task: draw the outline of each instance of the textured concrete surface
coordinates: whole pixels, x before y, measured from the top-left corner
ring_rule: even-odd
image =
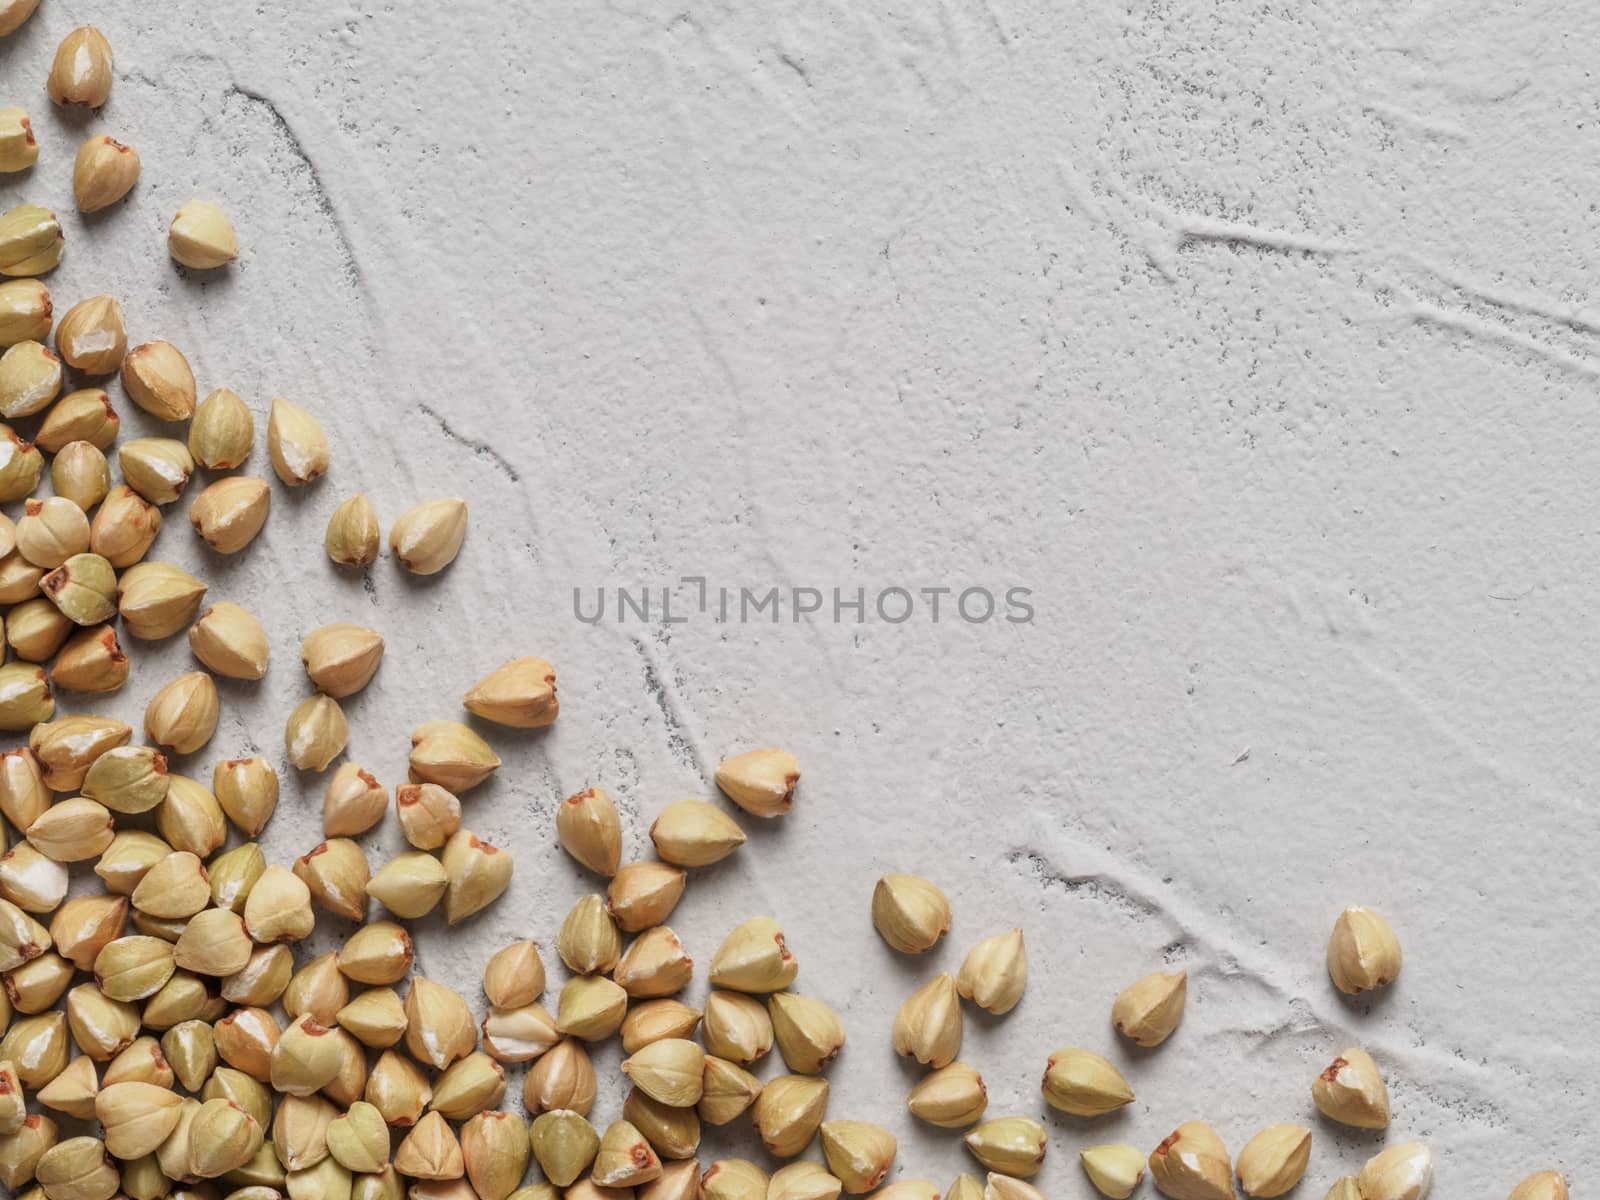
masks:
[[[1114,1119],[1086,1124],[1052,1117],[1046,1193],[1088,1197],[1074,1151],[1100,1140],[1152,1146],[1179,1120],[1207,1118],[1235,1150],[1264,1124],[1299,1119],[1316,1129],[1310,1196],[1380,1143],[1316,1119],[1309,1081],[1341,1046],[1369,1047],[1390,1078],[1396,1139],[1423,1138],[1438,1152],[1438,1196],[1499,1195],[1536,1167],[1575,1168],[1579,1115],[1596,1105],[1594,875],[1597,668],[1593,481],[1600,472],[1594,46],[1600,10],[1571,2],[1117,3],[1068,7],[1011,0],[838,4],[273,5],[48,1],[0,51],[0,101],[32,108],[44,150],[38,169],[0,191],[70,211],[70,155],[85,130],[110,132],[141,150],[145,176],[125,205],[69,224],[67,259],[49,281],[60,305],[108,289],[126,304],[133,340],[174,339],[210,386],[306,403],[328,423],[336,458],[326,481],[276,503],[264,540],[234,561],[203,555],[177,507],[158,549],[264,616],[277,658],[261,686],[226,686],[222,729],[189,771],[256,747],[281,758],[281,723],[304,690],[297,639],[328,619],[371,622],[390,644],[379,679],[350,706],[353,757],[395,784],[414,723],[453,713],[466,684],[514,652],[546,655],[559,667],[564,715],[547,734],[493,733],[507,766],[465,802],[469,826],[518,853],[512,894],[458,934],[418,930],[425,970],[469,989],[490,949],[523,934],[548,947],[570,902],[595,885],[554,848],[552,806],[585,783],[607,786],[627,811],[629,854],[668,799],[703,794],[723,753],[777,741],[802,758],[801,803],[723,866],[697,875],[673,922],[703,965],[737,917],[768,911],[786,922],[806,989],[841,1009],[851,1042],[832,1073],[831,1115],[881,1120],[902,1138],[897,1174],[945,1183],[970,1164],[955,1137],[913,1127],[887,1032],[900,998],[982,935],[1020,923],[1033,953],[1028,997],[1008,1018],[969,1020],[964,1054],[989,1080],[993,1113],[1043,1113],[1036,1082],[1051,1048],[1084,1043],[1124,1063],[1140,1100]],[[686,574],[732,588],[1031,588],[1032,623],[912,620],[577,621],[572,590],[671,585]],[[473,505],[468,545],[451,572],[419,583],[383,561],[364,578],[335,572],[319,551],[325,517],[357,489],[389,520],[414,499],[457,492]],[[1322,969],[1332,919],[1354,901],[1388,914],[1408,955],[1400,986],[1372,1003],[1341,1000]],[[958,915],[947,945],[914,962],[890,954],[867,921],[871,882],[886,869],[921,871],[948,889]],[[119,55],[113,100],[92,120],[51,113],[41,85],[55,39],[84,20],[104,27]],[[1190,1011],[1168,1046],[1138,1055],[1115,1044],[1107,1009],[1122,985],[1166,962],[1191,971]],[[218,199],[236,218],[244,257],[220,278],[182,278],[162,253],[165,222],[191,194]],[[290,779],[267,848],[286,857],[317,841],[320,779]],[[135,681],[105,708],[128,715],[188,659],[182,640],[137,650]],[[375,862],[400,844],[392,823],[367,843]],[[760,1151],[730,1132],[704,1153]]]

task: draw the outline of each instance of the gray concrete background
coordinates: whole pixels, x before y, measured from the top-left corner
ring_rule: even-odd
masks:
[[[1572,1168],[1597,1069],[1592,865],[1600,624],[1595,617],[1597,426],[1596,8],[1569,2],[937,4],[300,4],[45,2],[29,26],[0,45],[0,100],[32,110],[43,153],[30,175],[0,179],[0,203],[49,203],[67,223],[66,261],[48,280],[59,307],[108,289],[126,305],[132,340],[173,339],[193,360],[202,388],[234,387],[262,418],[279,394],[317,411],[334,443],[330,476],[296,495],[277,487],[267,534],[237,561],[205,555],[176,505],[154,555],[191,565],[266,621],[276,658],[263,684],[226,686],[219,734],[185,771],[257,748],[281,760],[283,719],[305,691],[298,638],[330,619],[369,622],[389,640],[383,671],[350,710],[352,757],[394,785],[415,723],[456,713],[464,687],[511,654],[539,653],[558,666],[564,715],[547,734],[492,733],[507,766],[465,802],[468,826],[517,853],[512,893],[459,934],[418,931],[425,971],[471,992],[486,954],[515,935],[537,938],[559,983],[552,936],[571,902],[596,886],[555,848],[552,806],[586,783],[608,787],[627,812],[630,855],[668,799],[703,794],[723,753],[779,742],[803,761],[800,803],[722,867],[699,873],[672,922],[702,965],[737,918],[778,915],[803,966],[798,985],[841,1010],[851,1042],[832,1072],[832,1115],[882,1121],[902,1138],[897,1174],[947,1182],[970,1163],[955,1137],[914,1127],[888,1028],[902,996],[985,934],[1020,923],[1032,950],[1029,993],[1006,1019],[969,1019],[964,1057],[985,1073],[995,1114],[1044,1112],[1036,1084],[1050,1049],[1084,1043],[1123,1062],[1140,1100],[1099,1124],[1052,1118],[1046,1194],[1089,1197],[1075,1149],[1104,1140],[1152,1146],[1180,1120],[1206,1118],[1235,1151],[1262,1125],[1299,1119],[1316,1129],[1310,1196],[1376,1147],[1315,1118],[1309,1081],[1342,1045],[1374,1051],[1393,1089],[1394,1139],[1423,1138],[1438,1152],[1438,1196],[1499,1195],[1536,1167]],[[690,573],[733,587],[1031,587],[1033,623],[579,623],[572,589],[670,584]],[[326,516],[360,489],[387,523],[413,500],[455,492],[473,507],[466,550],[447,575],[417,582],[384,559],[364,579],[333,570],[319,548]],[[1373,1003],[1341,1000],[1322,969],[1327,932],[1348,902],[1387,913],[1408,955],[1401,984]],[[926,873],[951,894],[956,928],[936,954],[899,960],[870,930],[871,882],[889,869]],[[1121,986],[1167,961],[1191,971],[1190,1009],[1178,1035],[1149,1055],[1116,1046],[1107,1011]],[[51,112],[42,84],[56,39],[86,21],[102,27],[118,53],[112,101],[93,119]],[[183,278],[163,254],[166,222],[191,194],[216,199],[234,216],[244,254],[217,279]],[[80,138],[101,130],[137,146],[145,173],[128,202],[87,220],[71,211],[70,160]],[[266,848],[284,858],[318,841],[321,780],[289,778]],[[129,718],[189,659],[181,640],[136,648],[134,680],[103,708]],[[367,843],[375,864],[401,844],[393,820]],[[754,1140],[728,1135],[705,1147],[759,1158]],[[615,1116],[620,1092],[608,1081],[596,1118]]]

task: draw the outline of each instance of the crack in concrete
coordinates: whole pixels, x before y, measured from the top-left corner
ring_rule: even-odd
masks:
[[[1138,920],[1144,920],[1165,915],[1158,904],[1144,897],[1135,895],[1117,879],[1099,872],[1073,874],[1058,870],[1036,851],[1023,849],[1012,851],[1005,856],[1005,861],[1012,866],[1026,868],[1041,888],[1061,890],[1069,895],[1112,905]]]
[[[645,689],[661,713],[666,730],[668,747],[674,757],[683,765],[694,769],[703,779],[707,777],[698,749],[683,727],[675,701],[666,688],[647,647],[642,638],[632,637],[631,641],[642,663]]]
[[[1179,249],[1190,243],[1211,243],[1237,249],[1313,257],[1329,257],[1349,252],[1352,248],[1342,243],[1293,232],[1268,228],[1247,223],[1222,221],[1185,212],[1165,221],[1177,239]]]
[[[436,423],[445,437],[472,451],[476,456],[489,462],[511,482],[519,482],[521,476],[512,463],[488,442],[466,436],[454,429],[445,416],[427,404],[418,404],[418,410]]]
[[[342,275],[346,283],[356,291],[362,290],[364,282],[362,271],[344,222],[333,204],[330,193],[319,170],[306,147],[276,104],[267,96],[232,81],[223,99],[234,97],[261,109],[303,167],[316,205],[328,221],[338,244]]]

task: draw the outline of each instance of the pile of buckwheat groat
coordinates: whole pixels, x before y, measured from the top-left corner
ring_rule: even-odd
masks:
[[[37,423],[30,440],[0,423],[0,502],[25,502],[19,521],[0,514],[0,612],[10,661],[0,665],[0,729],[27,737],[0,758],[0,1185],[29,1200],[624,1200],[828,1200],[871,1193],[886,1200],[941,1200],[934,1182],[891,1176],[897,1140],[876,1123],[827,1118],[829,1069],[847,1036],[837,1013],[794,988],[799,966],[772,916],[740,922],[711,957],[704,1009],[681,1002],[694,962],[667,923],[693,872],[735,853],[746,834],[725,809],[696,798],[666,805],[649,830],[658,859],[621,863],[622,821],[609,795],[591,788],[559,804],[556,834],[567,853],[606,884],[567,913],[554,948],[571,975],[547,1011],[545,966],[532,940],[500,948],[484,967],[481,1025],[455,982],[416,975],[407,924],[441,909],[453,925],[499,900],[512,878],[512,856],[463,828],[460,798],[501,766],[492,745],[460,720],[432,720],[413,731],[408,782],[393,789],[394,816],[411,849],[372,869],[358,838],[386,819],[391,793],[353,761],[339,763],[325,787],[324,842],[289,865],[269,864],[255,841],[277,808],[279,775],[260,755],[219,762],[208,785],[170,772],[166,752],[191,755],[210,743],[220,716],[215,677],[262,679],[271,651],[261,623],[238,603],[204,604],[206,581],[148,556],[197,469],[215,475],[188,507],[193,530],[220,554],[246,551],[270,514],[271,482],[236,474],[255,444],[251,409],[226,387],[200,398],[188,359],[165,340],[128,348],[121,304],[110,294],[79,300],[57,321],[44,277],[63,256],[62,226],[50,208],[23,202],[0,214],[0,418]],[[906,1100],[916,1119],[962,1134],[986,1181],[962,1174],[943,1193],[950,1200],[1035,1200],[1047,1133],[1030,1115],[990,1116],[982,1076],[961,1060],[964,1003],[1002,1015],[1021,1001],[1028,976],[1022,929],[978,940],[956,975],[938,973],[906,997],[893,1023],[893,1049],[929,1068]],[[1283,1196],[1302,1182],[1312,1156],[1312,1130],[1290,1121],[1255,1131],[1234,1159],[1211,1126],[1191,1120],[1148,1153],[1124,1143],[1084,1147],[1080,1166],[1102,1195],[1128,1198],[1146,1176],[1172,1200]],[[347,748],[342,700],[369,684],[385,651],[377,631],[343,623],[313,630],[300,646],[310,694],[286,719],[285,756],[299,770],[326,772]],[[61,695],[116,692],[131,675],[117,629],[138,642],[186,634],[200,666],[154,692],[138,746],[127,723],[63,710]],[[876,881],[870,917],[886,944],[905,956],[930,951],[953,925],[947,896],[921,876],[894,873]],[[461,700],[466,711],[508,729],[542,728],[558,718],[554,668],[525,656],[492,671]],[[1338,917],[1326,954],[1333,984],[1350,995],[1391,984],[1402,969],[1399,939],[1377,913],[1353,906]],[[1043,1063],[1043,1100],[1089,1122],[1135,1099],[1121,1072],[1101,1052],[1067,1045]],[[1350,1047],[1308,1084],[1314,1106],[1330,1120],[1366,1130],[1389,1126],[1388,1089],[1372,1056]],[[466,534],[467,506],[451,497],[419,503],[393,523],[388,544],[404,569],[430,575],[451,565]],[[792,754],[767,747],[723,760],[715,782],[736,807],[760,819],[790,811],[801,772]],[[45,83],[52,103],[99,110],[114,83],[111,43],[97,28],[81,27],[60,42]],[[1156,971],[1123,990],[1108,1014],[1115,1034],[1149,1048],[1174,1035],[1186,1004],[1186,975]],[[1389,1146],[1327,1192],[1328,1200],[1423,1200],[1433,1181],[1429,1149],[1412,1141]],[[312,412],[279,398],[266,421],[270,461],[281,485],[298,488],[328,471],[329,443]],[[140,158],[130,146],[96,133],[76,153],[73,199],[84,213],[118,204],[138,182]],[[187,270],[224,271],[240,252],[231,221],[214,203],[192,200],[172,220],[167,251]],[[379,557],[378,516],[359,494],[334,512],[324,546],[333,562],[362,568]],[[597,1078],[586,1046],[620,1035],[630,1091],[613,1121],[591,1122]],[[745,1119],[776,1171],[745,1159],[698,1162],[702,1127]],[[25,178],[40,152],[24,109],[0,106],[0,177]],[[129,401],[187,435],[118,441],[119,415],[101,381],[116,376]],[[299,960],[320,910],[359,925],[334,951]],[[1510,1200],[1567,1200],[1562,1176],[1545,1170],[1519,1184]],[[0,0],[0,37],[23,26],[39,0]],[[508,1064],[527,1064],[520,1112],[506,1105]],[[751,1071],[775,1046],[788,1072],[762,1081]],[[52,495],[36,499],[48,456]]]

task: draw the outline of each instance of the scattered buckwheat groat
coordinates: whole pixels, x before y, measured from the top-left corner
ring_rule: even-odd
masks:
[[[597,874],[609,877],[617,875],[621,852],[621,828],[619,815],[609,795],[601,789],[590,788],[567,798],[557,809],[557,833],[563,848],[578,862]]]
[[[671,1108],[690,1108],[699,1102],[703,1093],[704,1051],[697,1043],[684,1039],[662,1039],[650,1043],[622,1062],[621,1069],[633,1084],[652,1099]]]
[[[166,685],[152,697],[145,715],[145,731],[151,741],[180,754],[190,754],[200,749],[214,734],[219,714],[219,698],[211,675],[197,671],[184,674]]]
[[[1312,1137],[1310,1129],[1292,1124],[1277,1124],[1264,1129],[1249,1140],[1240,1152],[1237,1162],[1237,1173],[1242,1188],[1248,1196],[1266,1198],[1282,1196],[1295,1187],[1305,1174],[1309,1161]]]
[[[158,562],[135,562],[120,576],[118,584],[118,613],[127,632],[142,640],[158,640],[175,634],[191,622],[207,591],[206,585],[173,564]],[[116,560],[107,553],[106,558],[115,565]]]
[[[809,1160],[801,1160],[781,1168],[774,1172],[770,1179],[768,1195],[771,1200],[837,1200],[843,1185],[820,1164]]]
[[[1327,961],[1330,977],[1341,992],[1353,995],[1391,984],[1398,976],[1403,966],[1399,940],[1387,922],[1371,909],[1355,906],[1345,909],[1336,922],[1327,950]]]
[[[79,440],[85,441],[104,452],[114,444],[120,427],[120,420],[105,390],[90,388],[71,392],[55,404],[46,414],[36,438],[36,445],[49,453],[57,453],[66,445]]]
[[[1569,1200],[1569,1190],[1565,1179],[1560,1173],[1553,1171],[1541,1171],[1529,1176],[1516,1186],[1509,1195],[1508,1200]]]
[[[1027,979],[1027,961],[1023,935],[1020,928],[983,939],[970,950],[957,976],[957,988],[961,996],[992,1014],[999,1015],[1009,1012],[1020,1001]]]
[[[675,932],[663,925],[640,935],[623,953],[612,973],[613,979],[635,1000],[647,1002],[671,996],[683,990],[692,978],[693,961]]]
[[[799,762],[788,752],[773,747],[750,751],[724,759],[716,769],[716,782],[720,789],[741,808],[755,816],[772,817],[786,813],[792,809],[795,788],[800,778]]]
[[[60,358],[47,348],[35,342],[20,342],[9,348],[0,358],[0,416],[10,419],[32,416],[50,405],[59,393],[63,376]]]
[[[0,0],[0,38],[13,33],[23,25],[38,7],[39,0]]]
[[[172,438],[146,437],[124,442],[119,451],[118,460],[126,485],[152,504],[162,506],[176,502],[186,488],[193,473],[195,464],[184,443]]]
[[[44,595],[73,626],[93,626],[110,620],[115,613],[115,573],[106,559],[91,553],[77,553],[68,558],[63,564],[42,578],[40,588]],[[70,627],[61,631],[64,636]]]
[[[90,213],[107,208],[124,198],[137,182],[141,169],[140,155],[132,148],[107,135],[97,135],[87,139],[79,148],[74,163],[73,186],[76,205],[81,212]]]
[[[114,692],[125,684],[129,674],[129,661],[110,625],[101,625],[81,632],[71,637],[56,655],[51,678],[55,687],[64,690],[97,693]]]
[[[463,543],[467,521],[467,505],[459,499],[447,498],[422,503],[404,512],[392,526],[389,540],[391,551],[406,569],[414,574],[426,576],[436,574],[454,561]]]
[[[518,728],[539,728],[553,723],[560,712],[556,692],[556,675],[554,667],[542,658],[524,657],[509,662],[478,682],[463,698],[463,706],[476,715],[497,724]]]
[[[169,226],[168,245],[170,257],[181,265],[198,270],[208,270],[223,266],[238,258],[239,246],[233,226],[221,208],[207,201],[192,199],[181,207]]]
[[[696,1107],[696,1116],[708,1124],[720,1126],[727,1124],[743,1114],[753,1106],[763,1091],[763,1083],[752,1074],[727,1060],[708,1055],[706,1061],[701,1099]]]
[[[319,694],[306,700],[292,712],[286,727],[285,741],[290,763],[298,768],[320,771],[325,769],[344,748],[348,740],[348,727],[343,713],[336,701],[325,695]]]
[[[706,1047],[711,1054],[741,1066],[754,1064],[772,1049],[774,1033],[767,1007],[754,997],[730,990],[714,990],[708,995],[703,1017],[703,1030]]]
[[[113,80],[113,58],[111,46],[103,33],[93,26],[84,26],[69,32],[59,45],[47,80],[47,89],[51,99],[58,105],[100,108],[108,99]]]
[[[782,929],[772,917],[755,917],[742,923],[729,933],[713,957],[710,966],[710,982],[715,987],[760,995],[783,990],[793,982],[798,973],[798,963],[788,948]]]
[[[570,1110],[552,1110],[542,1114],[533,1121],[530,1132],[532,1155],[548,1179],[558,1187],[569,1187],[585,1171],[599,1151],[600,1136],[583,1116]]]
[[[667,862],[681,867],[703,867],[719,862],[745,843],[745,834],[729,816],[713,805],[699,800],[686,799],[671,803],[661,812],[650,828],[650,836],[659,856]]]
[[[218,388],[207,395],[196,407],[190,423],[187,446],[196,464],[209,470],[229,470],[242,465],[248,458],[254,443],[254,421],[249,409],[237,394],[226,388]]]
[[[903,1179],[894,1181],[874,1193],[875,1200],[940,1200],[940,1191],[931,1181],[920,1179]]]
[[[653,861],[641,861],[627,864],[619,868],[607,888],[607,907],[623,932],[637,932],[662,923],[669,917],[683,893],[687,882],[687,873],[678,867]]]
[[[830,1171],[841,1183],[843,1191],[851,1195],[859,1195],[872,1191],[882,1183],[894,1161],[897,1150],[897,1141],[889,1131],[869,1122],[849,1120],[825,1121],[819,1128],[821,1146]]]
[[[259,621],[240,605],[220,601],[206,610],[189,630],[188,639],[194,656],[216,674],[235,679],[257,680],[265,675],[270,653],[266,634]]]
[[[1132,1194],[1144,1177],[1146,1164],[1144,1155],[1136,1147],[1125,1144],[1109,1144],[1080,1150],[1080,1163],[1093,1186],[1102,1194],[1117,1200],[1124,1200]]]
[[[58,651],[72,631],[73,623],[56,605],[38,596],[14,607],[6,616],[4,639],[18,659],[34,663],[46,662]]]
[[[354,763],[346,762],[336,770],[325,791],[323,810],[324,832],[327,837],[353,837],[367,832],[381,821],[388,806],[388,792],[373,775]]]
[[[41,722],[48,722],[56,710],[46,671],[32,664],[12,663],[0,666],[0,729],[18,732],[29,730]]]
[[[109,465],[103,453],[87,441],[77,441],[66,444],[51,463],[51,482],[57,495],[72,501],[87,513],[92,510],[108,495],[111,486]]]
[[[36,162],[38,155],[38,147],[27,111],[16,107],[0,108],[0,173],[13,173],[26,170]]]
[[[407,852],[394,857],[373,875],[366,889],[368,896],[382,904],[395,916],[402,919],[418,919],[433,911],[447,890],[449,881],[445,868],[433,855],[421,852]]]
[[[703,1200],[764,1200],[770,1185],[768,1174],[754,1163],[741,1159],[723,1159],[712,1163],[701,1179],[700,1193]]]
[[[293,869],[295,875],[305,883],[318,906],[338,916],[355,921],[361,920],[366,910],[367,888],[370,877],[370,867],[360,846],[352,840],[335,838],[323,842],[295,861]]]
[[[699,1162],[691,1157],[689,1160],[663,1164],[661,1177],[634,1193],[642,1200],[698,1200],[700,1183]],[[525,1188],[514,1194],[516,1200],[556,1200],[552,1190],[542,1185],[553,1194],[547,1196],[527,1194],[540,1190],[537,1185],[531,1188]]]
[[[0,281],[0,350],[24,341],[44,342],[49,336],[52,325],[53,307],[48,287],[34,278]],[[43,426],[35,442],[53,453],[68,437],[51,446],[50,437]]]
[[[995,1172],[989,1172],[986,1178],[983,1193],[985,1200],[1045,1200],[1044,1194],[1037,1188],[1023,1180]]]
[[[330,517],[325,536],[325,550],[332,561],[344,565],[366,565],[376,560],[380,534],[375,512],[365,495],[358,495],[342,503]]]
[[[264,829],[277,807],[281,783],[276,770],[259,755],[222,761],[214,768],[212,780],[213,793],[225,815],[246,836],[255,837]]]
[[[59,264],[64,244],[61,225],[54,212],[33,204],[20,204],[0,217],[0,275],[17,276],[37,276],[51,271]]]
[[[509,885],[514,865],[510,854],[479,838],[469,830],[461,829],[451,836],[440,854],[447,878],[447,886],[444,900],[446,921],[453,925],[473,915],[500,897]]]
[[[42,457],[36,447],[24,441],[8,426],[0,425],[0,498],[9,501],[18,500],[30,495],[37,486],[43,467]],[[28,584],[11,577],[0,580],[0,592],[14,602],[29,598],[32,590]]]
[[[621,936],[598,895],[589,895],[579,899],[569,912],[561,925],[557,940],[558,953],[569,970],[581,975],[610,973],[617,964],[622,952]]]
[[[110,489],[91,522],[90,550],[104,557],[116,568],[130,568],[138,564],[153,543],[162,525],[160,510],[124,483]],[[124,590],[123,581],[119,581],[119,591]]]
[[[1041,1087],[1046,1101],[1056,1109],[1080,1117],[1098,1117],[1134,1101],[1135,1095],[1121,1072],[1105,1058],[1086,1049],[1069,1047],[1055,1051],[1049,1058]]]
[[[874,889],[871,907],[873,923],[884,940],[893,948],[903,953],[922,953],[932,948],[951,927],[952,916],[948,900],[940,889],[926,879],[908,874],[890,874],[881,878]]]
[[[663,997],[644,1001],[630,1008],[620,1031],[624,1053],[631,1054],[654,1041],[666,1038],[693,1038],[700,1024],[703,1012],[671,997]],[[711,1069],[708,1065],[705,1084],[708,1090],[711,1084]],[[703,1091],[701,1104],[706,1099]]]
[[[1163,1043],[1176,1028],[1181,1019],[1186,1001],[1186,971],[1173,973],[1153,973],[1138,980],[1119,995],[1113,1005],[1112,1012],[1113,1025],[1121,1035],[1141,1046],[1152,1047]]]
[[[1387,1148],[1366,1163],[1357,1178],[1361,1200],[1425,1200],[1431,1189],[1433,1174],[1432,1155],[1421,1143],[1404,1143]]]
[[[896,1053],[938,1069],[949,1066],[960,1051],[963,1034],[963,1020],[954,979],[947,973],[941,973],[917,990],[902,1004],[893,1022],[892,1041]]]
[[[908,1098],[908,1107],[914,1116],[932,1125],[950,1129],[966,1129],[981,1119],[987,1107],[987,1090],[979,1072],[967,1064],[957,1062],[931,1072],[914,1086]]]
[[[128,395],[141,409],[160,420],[172,422],[191,419],[196,409],[197,387],[191,366],[180,350],[169,342],[153,341],[141,345],[128,352],[121,364],[121,382]]]
[[[349,623],[336,623],[315,629],[303,639],[301,650],[302,662],[311,681],[319,690],[336,699],[343,699],[363,689],[376,673],[383,657],[384,640],[375,630]]]
[[[423,723],[413,731],[409,765],[413,782],[435,784],[459,795],[479,785],[500,767],[501,759],[483,738],[459,722],[440,720]]]
[[[64,497],[50,497],[44,500],[30,500],[26,503],[23,517],[16,525],[17,552],[29,563],[46,570],[54,570],[75,555],[83,553],[89,549],[89,526],[83,510]]]
[[[273,399],[270,410],[268,424],[268,443],[270,460],[279,479],[288,486],[301,486],[320,478],[329,468],[330,454],[326,437],[319,422],[305,409],[284,399]]]
[[[270,510],[271,489],[265,481],[245,476],[229,476],[210,485],[196,498],[189,512],[190,522],[203,541],[214,550],[223,554],[237,554],[253,541],[265,523]]]
[[[1232,1200],[1234,1194],[1232,1166],[1225,1144],[1211,1127],[1202,1122],[1194,1121],[1182,1124],[1150,1154],[1148,1161],[1151,1177],[1159,1191],[1173,1200]]]
[[[1359,1048],[1347,1048],[1342,1051],[1311,1085],[1314,1104],[1329,1119],[1357,1128],[1382,1129],[1388,1126],[1390,1119],[1388,1091],[1377,1065],[1371,1056]]]
[[[544,963],[539,956],[539,949],[531,941],[520,941],[495,951],[483,968],[483,994],[495,1008],[518,1008],[536,1002],[544,993]]]
[[[1038,1172],[1045,1158],[1047,1139],[1045,1131],[1038,1123],[1024,1117],[1006,1117],[985,1121],[964,1135],[965,1145],[978,1161],[991,1171],[1018,1178],[1030,1178]]]
[[[816,1135],[826,1110],[829,1084],[819,1077],[784,1075],[768,1081],[763,1087],[752,1108],[752,1118],[757,1133],[768,1152],[782,1158],[795,1157],[805,1149]]]
[[[833,1009],[821,1000],[788,992],[777,992],[769,998],[768,1007],[777,1046],[789,1070],[801,1074],[818,1074],[833,1061],[846,1042],[846,1034],[842,1023]]]
[[[435,784],[404,784],[395,790],[396,814],[403,836],[416,849],[427,851],[440,849],[460,827],[461,808],[458,798],[451,792]]]
[[[56,348],[62,360],[69,366],[88,376],[104,375],[114,373],[122,366],[127,344],[122,308],[111,295],[99,295],[77,303],[60,319],[55,332]]]

